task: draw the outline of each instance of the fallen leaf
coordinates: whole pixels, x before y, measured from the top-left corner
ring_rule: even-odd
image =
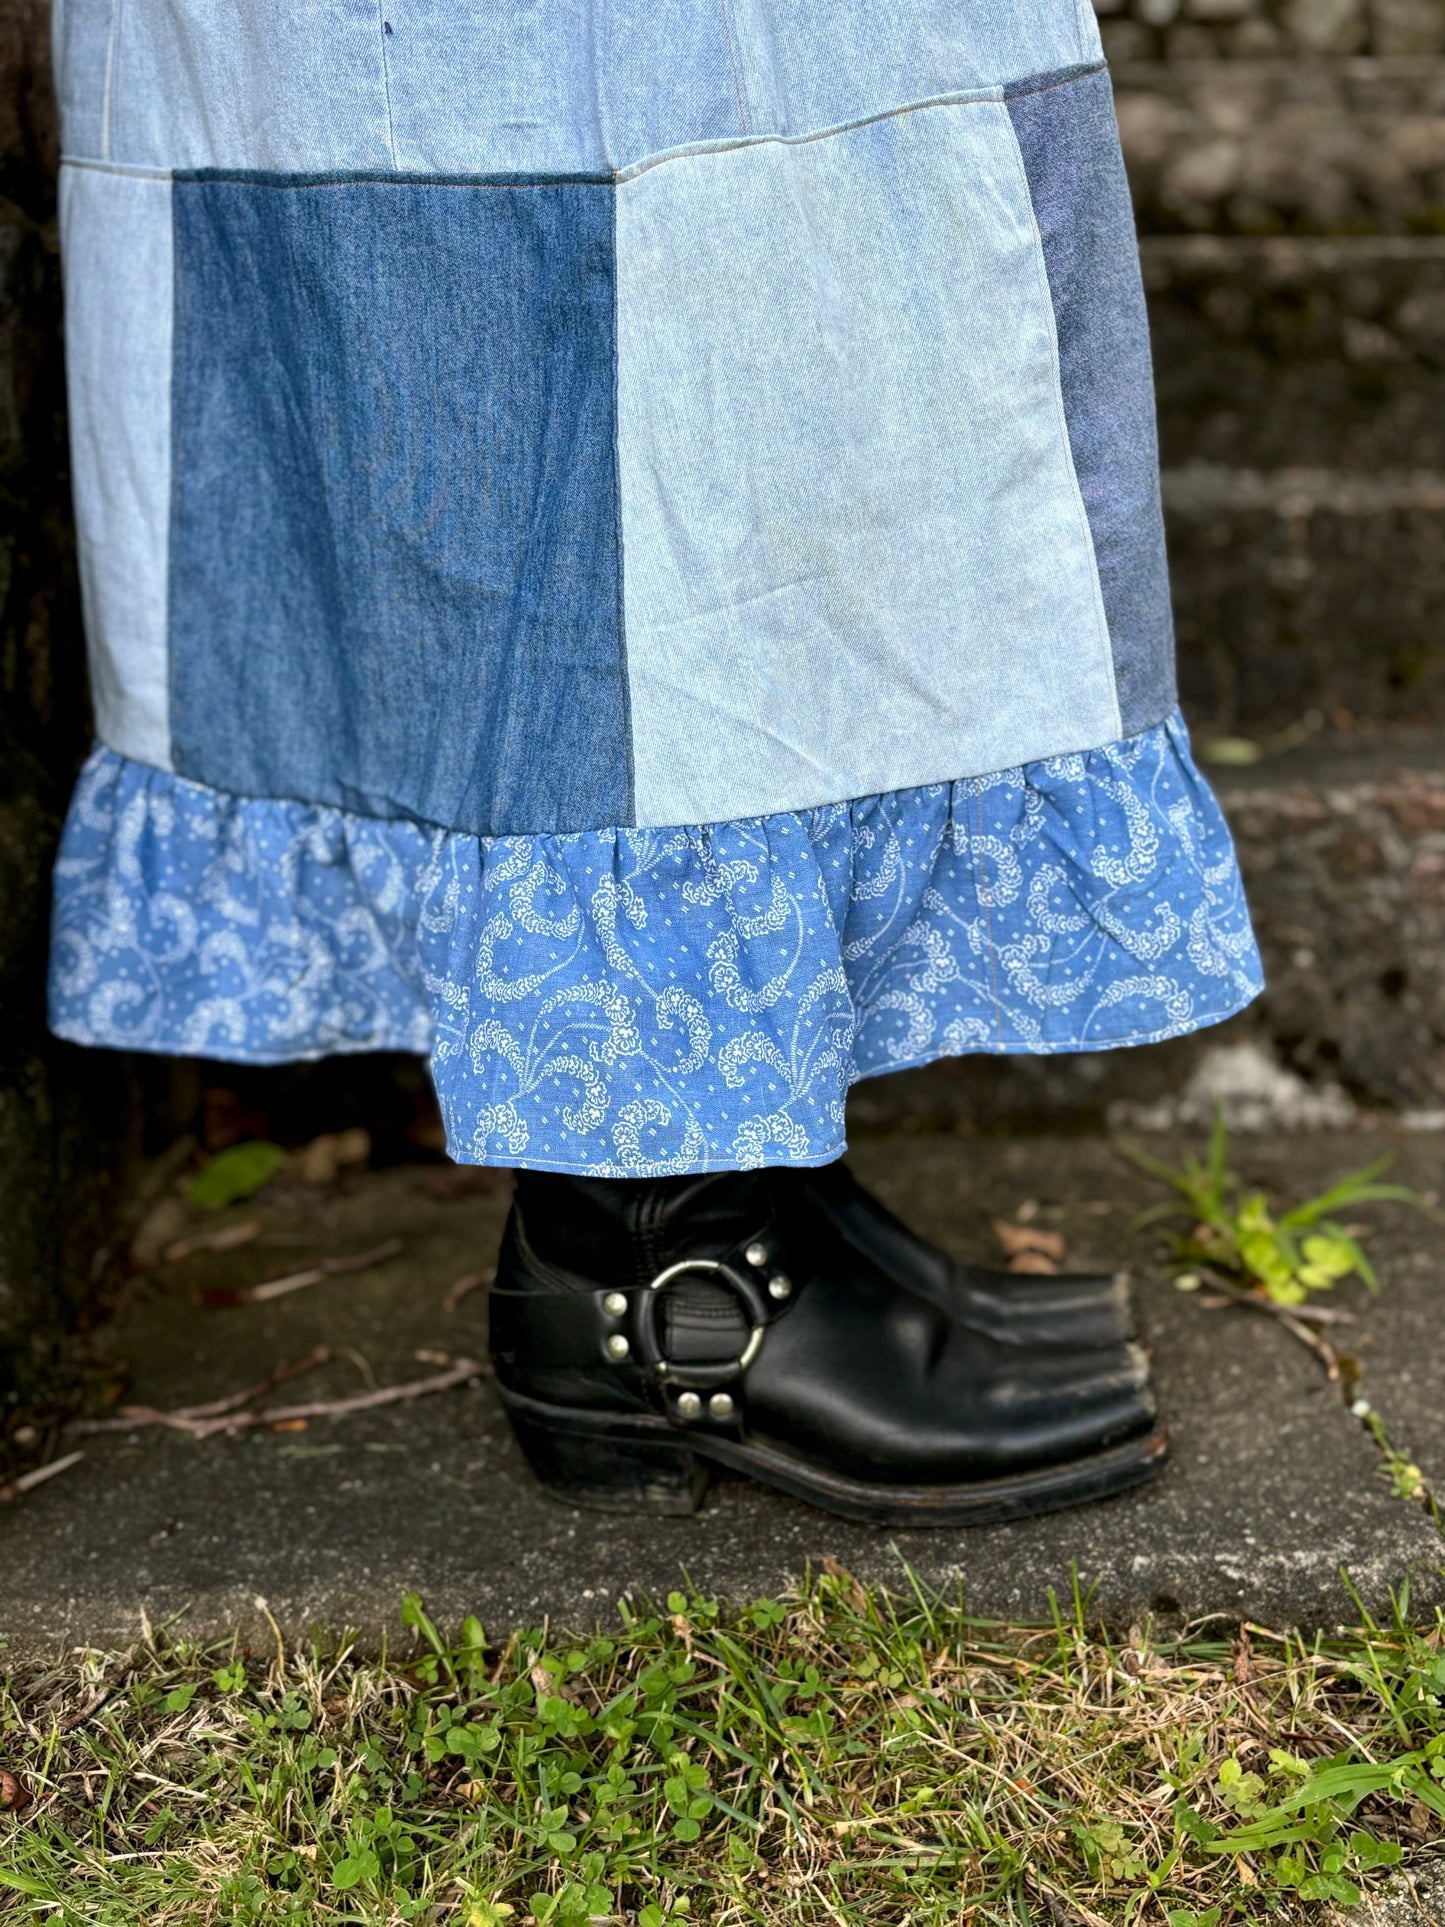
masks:
[[[372,1147],[370,1133],[359,1126],[338,1132],[320,1135],[296,1153],[292,1161],[293,1174],[304,1184],[321,1187],[334,1183],[343,1168],[368,1163]]]
[[[1055,1275],[1061,1270],[1059,1264],[1052,1258],[1039,1251],[1024,1250],[1015,1253],[1009,1257],[1006,1268],[1010,1273],[1021,1274]]]
[[[1038,1254],[1059,1263],[1064,1260],[1067,1245],[1062,1234],[1039,1228],[1018,1224],[1000,1218],[992,1220],[992,1230],[1009,1259],[1022,1254]]]
[[[842,1583],[850,1606],[861,1617],[866,1613],[867,1599],[863,1588],[857,1578],[832,1555],[827,1555],[821,1560],[824,1573]]]
[[[0,1766],[0,1810],[20,1814],[32,1803],[33,1797],[24,1783],[17,1775]]]
[[[215,1155],[188,1185],[186,1195],[190,1203],[205,1209],[218,1209],[254,1194],[275,1177],[288,1160],[285,1151],[273,1142],[258,1140],[235,1145]]]
[[[495,1279],[495,1269],[489,1268],[463,1275],[449,1289],[442,1302],[442,1309],[447,1312],[455,1311],[464,1298],[473,1292],[490,1285]]]

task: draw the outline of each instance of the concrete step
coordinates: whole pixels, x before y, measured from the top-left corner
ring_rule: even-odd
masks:
[[[1141,230],[1147,233],[1193,232],[1438,234],[1445,229],[1445,59],[1436,54],[1413,57],[1367,58],[1128,61],[1114,69],[1120,128]]]
[[[1352,470],[1445,470],[1445,236],[1277,237],[1146,237],[1141,250],[1155,355],[1162,458],[1169,467],[1199,462],[1254,469],[1306,466]]]
[[[1445,636],[1439,616],[1445,594],[1445,470],[1368,473],[1306,468],[1248,471],[1201,463],[1164,472],[1164,493],[1180,657],[1181,688],[1194,713],[1212,728],[1251,735],[1286,728],[1314,709],[1336,723],[1445,723]]]
[[[1207,1121],[1217,1096],[1242,1126],[1258,1130],[1349,1122],[1354,1107],[1379,1107],[1416,1125],[1445,1124],[1445,732],[1375,737],[1328,735],[1245,768],[1211,769],[1233,830],[1267,969],[1267,992],[1251,1009],[1227,1025],[1156,1047],[1055,1058],[970,1058],[865,1083],[853,1092],[851,1115],[856,1129],[980,1132],[1037,1128],[1044,1123],[1085,1130],[1113,1118]]]
[[[547,1500],[529,1477],[486,1379],[386,1408],[203,1441],[153,1427],[61,1442],[85,1449],[82,1462],[0,1511],[0,1621],[11,1657],[133,1638],[145,1613],[201,1640],[240,1632],[267,1651],[270,1629],[352,1628],[373,1647],[394,1627],[401,1592],[416,1587],[443,1624],[477,1611],[494,1639],[516,1624],[615,1622],[617,1595],[634,1588],[662,1597],[684,1569],[699,1588],[747,1600],[832,1555],[864,1578],[904,1585],[903,1558],[929,1583],[964,1586],[974,1613],[1048,1619],[1051,1589],[1069,1588],[1072,1568],[1109,1621],[1214,1613],[1325,1628],[1353,1618],[1342,1566],[1376,1612],[1408,1576],[1417,1615],[1445,1601],[1440,1539],[1422,1508],[1391,1497],[1376,1448],[1311,1355],[1272,1319],[1179,1294],[1151,1261],[1158,1241],[1128,1228],[1162,1190],[1097,1139],[963,1142],[949,1136],[859,1145],[853,1162],[893,1207],[965,1258],[999,1262],[989,1219],[1033,1199],[1037,1222],[1062,1233],[1080,1265],[1129,1268],[1175,1450],[1159,1483],[1104,1505],[979,1531],[880,1531],[835,1520],[744,1481],[720,1479],[695,1518],[636,1518],[579,1511]],[[126,1402],[168,1409],[224,1397],[325,1345],[331,1360],[282,1396],[329,1399],[438,1374],[437,1356],[485,1357],[486,1311],[481,1290],[444,1309],[450,1285],[493,1259],[506,1201],[492,1194],[437,1201],[415,1168],[365,1174],[326,1194],[297,1187],[243,1208],[261,1221],[261,1239],[233,1252],[201,1255],[138,1278],[120,1318],[94,1336],[90,1369],[124,1378]],[[1398,1443],[1436,1482],[1445,1483],[1445,1416],[1417,1347],[1438,1321],[1438,1230],[1413,1213],[1378,1208],[1370,1247],[1385,1284],[1377,1302],[1348,1286],[1337,1295],[1361,1317],[1349,1340]],[[1392,1146],[1381,1134],[1348,1133],[1326,1140],[1276,1139],[1237,1146],[1243,1174],[1303,1197]],[[235,1287],[312,1258],[365,1251],[392,1237],[404,1248],[382,1264],[264,1303],[220,1311],[194,1302],[197,1288]],[[1420,1185],[1438,1176],[1438,1145],[1405,1144],[1398,1175]],[[1198,1133],[1155,1147],[1173,1158],[1198,1145]]]

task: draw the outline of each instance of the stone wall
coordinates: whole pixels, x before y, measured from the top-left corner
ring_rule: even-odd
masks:
[[[89,739],[89,725],[67,477],[62,361],[60,281],[55,228],[55,125],[48,60],[48,9],[34,0],[4,0],[0,7],[0,1013],[0,1426],[7,1402],[35,1378],[59,1332],[85,1300],[112,1220],[115,1182],[132,1129],[127,1068],[117,1055],[67,1050],[45,1035],[42,996],[51,857],[70,782]]]
[[[1346,55],[1388,57],[1445,53],[1445,15],[1438,0],[1094,0],[1111,65],[1142,60],[1254,59],[1284,55]]]

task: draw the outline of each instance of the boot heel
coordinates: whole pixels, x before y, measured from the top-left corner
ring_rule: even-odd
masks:
[[[508,1414],[517,1440],[536,1477],[554,1497],[574,1505],[610,1511],[689,1515],[697,1511],[708,1485],[708,1470],[680,1439],[635,1440],[566,1429],[513,1409]]]

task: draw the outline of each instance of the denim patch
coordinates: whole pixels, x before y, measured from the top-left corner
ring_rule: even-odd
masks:
[[[294,797],[482,833],[574,828],[630,818],[615,479],[613,189],[597,182],[260,181],[177,177],[170,628],[174,766],[217,788],[258,796]]]
[[[163,768],[170,765],[167,639],[167,552],[169,512],[172,285],[171,182],[67,164],[61,171],[59,198],[65,274],[67,376],[72,477],[92,695],[99,738],[117,751]]]
[[[1112,645],[1123,728],[1130,734],[1160,721],[1175,705],[1173,632],[1159,486],[1155,409],[1148,329],[1129,192],[1120,150],[1108,74],[1102,71],[1008,99],[1042,239],[1057,324],[1062,388],[1075,466],[1089,519]]]
[[[1002,101],[915,110],[815,141],[769,142],[666,161],[618,186],[619,424],[628,649],[638,823],[660,825],[734,819],[965,776],[1111,741],[1120,733],[1103,607],[1063,417],[1049,290],[1017,145]]]
[[[942,96],[990,89],[1101,58],[1090,0],[912,0],[891,7],[874,0],[510,0],[458,5],[439,0],[251,0],[243,7],[180,0],[61,0],[55,40],[67,151],[135,166],[313,171],[428,170],[469,173],[625,168],[663,152],[719,139],[815,132]]]
[[[1103,57],[1091,0],[907,0],[901,5],[880,4],[880,0],[729,0],[749,131],[789,136],[838,126],[907,105],[959,93],[1002,87],[1030,76],[1097,62]]]
[[[60,66],[62,100],[76,91],[62,125],[66,149],[129,165],[162,168],[368,169],[392,166],[378,0],[246,0],[244,7],[203,0],[163,4],[158,0],[61,0],[73,33],[98,37],[103,17],[107,51],[103,67],[72,76],[67,65]],[[99,131],[100,146],[82,144]]]
[[[734,61],[721,0],[601,0],[582,9],[556,5],[458,8],[451,0],[386,0],[387,27],[382,40],[397,166],[442,171],[609,169],[679,143],[739,136],[743,128]]]

